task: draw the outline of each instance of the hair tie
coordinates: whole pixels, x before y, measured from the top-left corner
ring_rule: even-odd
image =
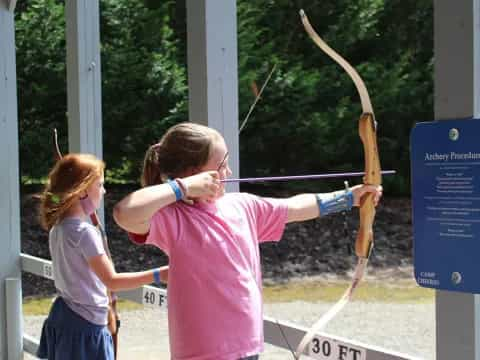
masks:
[[[59,204],[61,200],[59,195],[51,193],[48,193],[48,195],[49,195],[52,202],[53,203],[57,205]]]
[[[155,143],[157,144],[151,145],[151,149],[156,151],[160,148],[161,144],[159,143]]]

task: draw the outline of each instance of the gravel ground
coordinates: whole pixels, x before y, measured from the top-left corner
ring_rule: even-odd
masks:
[[[402,304],[370,303],[355,301],[348,305],[325,329],[325,333],[342,337],[366,344],[373,345],[430,360],[434,358],[435,335],[434,314],[434,303],[420,304]],[[120,334],[120,347],[119,360],[169,360],[168,343],[168,334],[166,312],[144,308],[144,310],[131,311],[122,313],[122,326]],[[299,301],[286,303],[265,304],[265,315],[300,325],[308,326],[333,304],[321,302],[313,303]],[[291,354],[287,351],[271,345],[266,345],[265,351],[262,355],[261,360],[279,360],[292,359]],[[24,330],[27,334],[39,337],[43,317],[32,316],[24,318]],[[33,359],[31,355],[26,355],[25,359]]]

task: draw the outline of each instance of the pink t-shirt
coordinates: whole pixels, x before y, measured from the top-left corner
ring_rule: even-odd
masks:
[[[147,242],[160,248],[169,256],[168,311],[171,357],[176,360],[234,360],[259,353],[263,350],[263,316],[260,260],[258,243],[265,241],[277,241],[281,239],[287,218],[287,204],[285,200],[263,198],[243,193],[228,193],[212,204],[200,203],[192,206],[179,202],[166,207],[157,212],[152,219]]]

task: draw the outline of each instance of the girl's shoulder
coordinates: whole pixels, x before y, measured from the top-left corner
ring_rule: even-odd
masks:
[[[230,193],[226,193],[221,199],[224,206],[242,207],[248,209],[258,211],[267,211],[270,209],[285,207],[287,206],[287,199],[266,197],[244,192],[234,192]]]
[[[226,194],[220,199],[226,202],[235,202],[247,204],[245,203],[251,203],[259,201],[262,199],[260,196],[245,192],[232,192],[228,193],[224,193]]]
[[[216,201],[220,201],[221,206],[227,206],[240,207],[247,208],[255,205],[261,198],[255,195],[249,193],[241,192],[232,192],[230,193],[226,193],[219,199]]]
[[[59,224],[63,229],[67,229],[75,232],[79,232],[79,233],[87,231],[96,230],[95,226],[93,225],[89,222],[85,220],[78,218],[64,218]]]
[[[221,199],[223,199],[229,201],[248,201],[252,199],[252,198],[256,198],[258,196],[245,192],[226,192]]]
[[[62,234],[64,238],[70,240],[72,243],[72,245],[78,245],[83,238],[92,238],[94,239],[99,236],[97,229],[92,224],[87,221],[81,219],[75,218],[66,218],[56,225],[51,229],[57,231],[61,229],[60,233]]]

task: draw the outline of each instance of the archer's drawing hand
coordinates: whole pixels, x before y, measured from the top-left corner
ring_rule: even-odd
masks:
[[[357,206],[356,207],[360,206],[362,197],[366,194],[369,193],[373,193],[374,195],[374,205],[377,206],[383,194],[383,188],[381,185],[377,186],[373,185],[369,185],[359,184],[361,185],[356,185],[350,188],[353,194],[354,200],[353,206]]]
[[[185,183],[186,191],[185,197],[188,199],[193,199],[203,201],[213,201],[216,197],[221,188],[221,184],[219,178],[219,173],[216,171],[207,171],[191,176],[181,179]]]

